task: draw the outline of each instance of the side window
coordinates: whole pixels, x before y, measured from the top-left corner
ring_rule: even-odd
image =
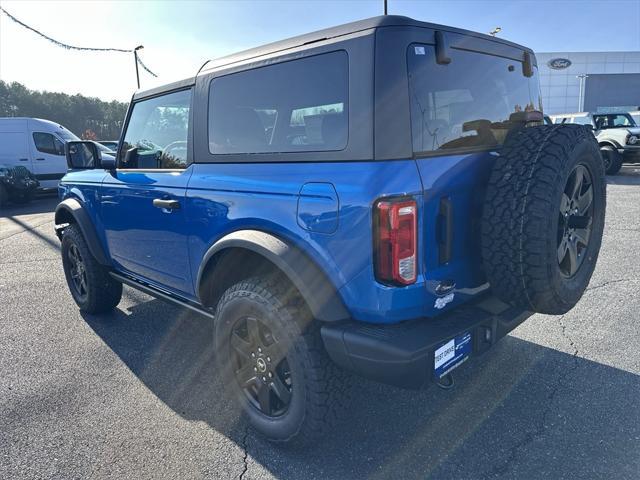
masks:
[[[591,118],[588,116],[580,116],[574,118],[572,123],[578,124],[581,125],[590,125],[591,123]]]
[[[185,168],[187,163],[187,155],[189,116],[191,97],[191,90],[184,90],[140,101],[135,103],[125,132],[123,145],[120,151],[119,166],[123,168],[134,169],[176,169]]]
[[[65,155],[64,145],[58,138],[53,135],[49,133],[39,132],[33,132],[33,138],[36,148],[39,152],[61,156]]]
[[[211,82],[209,96],[209,149],[212,154],[267,153],[343,150],[347,146],[348,134],[348,54],[344,51],[337,51],[252,69],[216,78]]]

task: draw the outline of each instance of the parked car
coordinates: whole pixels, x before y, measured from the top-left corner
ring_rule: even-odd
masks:
[[[0,209],[10,203],[27,203],[33,199],[36,193],[39,183],[30,171],[22,166],[0,164]]]
[[[104,146],[113,151],[117,151],[118,145],[118,141],[99,141],[98,143]]]
[[[22,166],[32,172],[43,188],[56,188],[60,179],[65,175],[67,169],[64,146],[66,142],[72,140],[76,141],[80,139],[63,126],[47,120],[19,117],[0,118],[0,163],[11,166]]]
[[[124,284],[198,312],[213,323],[216,369],[226,389],[256,429],[275,442],[311,441],[334,423],[351,383],[346,371],[401,387],[418,388],[429,384],[452,385],[452,370],[483,353],[534,312],[559,315],[571,309],[582,296],[594,269],[601,243],[605,211],[604,168],[592,131],[579,125],[543,125],[536,59],[531,50],[499,38],[395,16],[383,16],[324,30],[209,62],[194,77],[133,95],[117,159],[101,157],[93,142],[69,142],[67,157],[71,170],[61,181],[54,225],[61,242],[62,264],[72,297],[82,311],[98,315],[119,305]]]
[[[584,112],[571,114],[553,115],[554,123],[572,123],[590,126],[593,130],[599,145],[607,174],[614,174],[618,173],[623,163],[640,163],[640,130],[632,116],[628,113],[595,113]]]

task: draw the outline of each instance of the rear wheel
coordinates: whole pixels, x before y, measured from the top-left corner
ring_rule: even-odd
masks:
[[[271,441],[305,443],[313,441],[335,422],[337,413],[346,399],[347,375],[328,358],[320,338],[318,325],[313,321],[305,304],[288,281],[279,276],[253,277],[234,285],[225,292],[217,307],[215,333],[216,363],[223,376],[225,387],[247,417],[252,426]]]
[[[614,147],[610,146],[603,146],[600,150],[602,156],[604,167],[606,174],[611,175],[615,175],[620,171],[622,164],[622,156]]]
[[[81,232],[76,224],[71,224],[64,229],[61,246],[61,251],[64,271],[68,286],[74,300],[83,312],[92,313],[102,313],[113,309],[120,301],[122,294],[122,284],[109,275],[108,270],[97,262],[91,253]]]

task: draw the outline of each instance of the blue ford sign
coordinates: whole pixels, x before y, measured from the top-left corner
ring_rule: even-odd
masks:
[[[568,68],[572,63],[569,59],[563,58],[555,58],[550,60],[549,60],[547,64],[551,69],[559,70]]]

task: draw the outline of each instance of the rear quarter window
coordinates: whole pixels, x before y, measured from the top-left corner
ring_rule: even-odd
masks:
[[[504,141],[508,132],[515,125],[510,122],[514,113],[542,109],[536,67],[532,77],[526,77],[523,73],[522,62],[482,53],[451,49],[451,64],[437,64],[434,46],[413,44],[408,48],[408,64],[413,150],[415,154],[426,154],[441,151],[459,151],[485,149],[500,146]]]
[[[245,154],[299,152],[338,151],[346,148],[348,140],[348,90],[349,86],[348,57],[346,51],[336,51],[239,72],[216,78],[210,83],[208,125],[209,152],[213,154]]]

